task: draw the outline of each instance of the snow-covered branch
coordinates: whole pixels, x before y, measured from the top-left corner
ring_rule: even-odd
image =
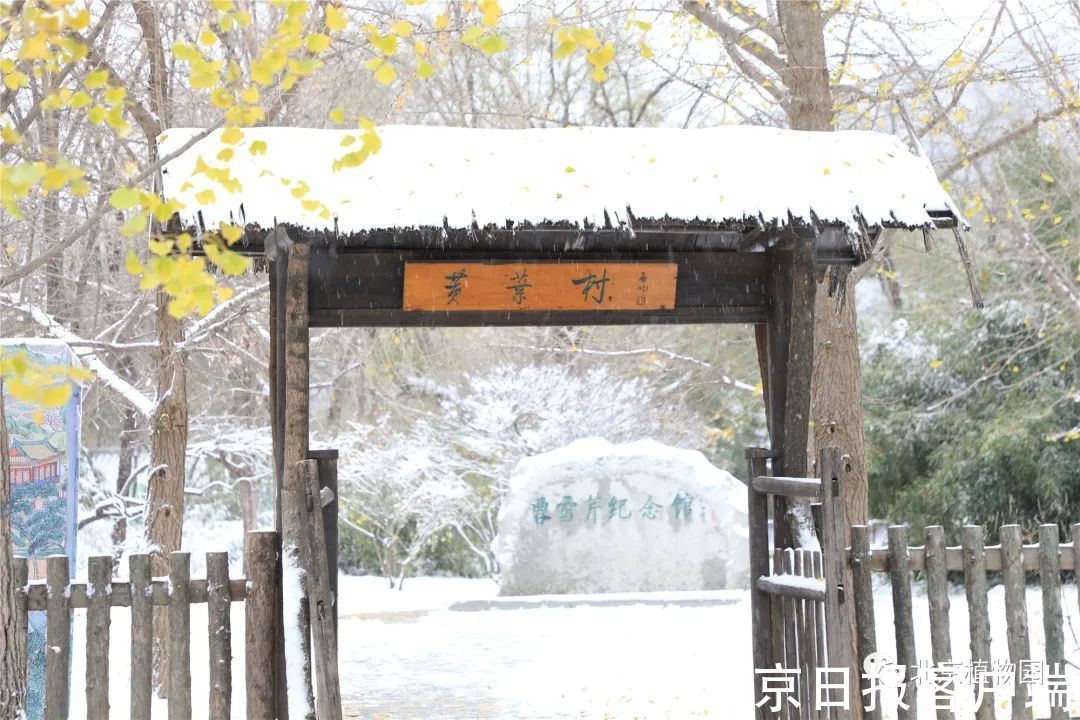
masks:
[[[13,293],[0,294],[0,302],[27,315],[50,335],[68,344],[74,353],[88,368],[94,372],[99,380],[118,394],[145,417],[151,417],[155,408],[155,402],[121,377],[104,363],[88,346],[88,342],[65,327],[43,310],[33,304],[20,302]]]
[[[552,347],[548,348],[533,346],[523,346],[528,350],[546,353],[576,353],[584,355],[610,357],[650,355],[655,354],[662,355],[670,359],[694,365],[712,371],[717,371],[716,367],[710,363],[690,356],[682,355],[666,349],[656,347],[625,350],[601,350],[582,348],[564,348]],[[755,386],[733,378],[721,372],[717,377],[721,384],[729,385],[737,389],[753,393],[757,391]]]

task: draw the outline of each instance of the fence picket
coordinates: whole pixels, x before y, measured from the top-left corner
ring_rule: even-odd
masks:
[[[811,686],[813,679],[810,673],[808,658],[809,658],[806,627],[806,609],[809,603],[801,599],[794,599],[794,606],[796,618],[796,624],[795,628],[798,647],[799,666],[801,682],[799,683],[800,699],[803,708],[812,708],[814,696],[811,693]],[[803,577],[803,563],[805,551],[796,548],[793,552],[792,563],[792,575]]]
[[[853,587],[857,633],[856,642],[859,670],[863,669],[866,658],[876,651],[876,640],[872,580],[869,559],[870,542],[869,529],[866,525],[851,526],[851,553],[853,568]],[[871,710],[865,711],[863,717],[869,720],[878,720],[881,716],[881,709],[876,702]],[[859,683],[864,692],[869,686],[869,682],[860,674]]]
[[[226,552],[206,553],[207,582],[209,663],[209,720],[229,720],[231,713],[232,683],[231,667],[232,663],[229,570],[229,558]]]
[[[45,695],[45,720],[66,720],[69,713],[69,687],[71,618],[68,605],[69,562],[67,557],[53,554],[46,559],[46,578],[48,591],[47,608],[46,684]]]
[[[1078,607],[1080,607],[1080,523],[1072,525],[1072,549],[1074,573],[1077,590],[1077,597]]]
[[[131,610],[130,617],[131,658],[130,673],[130,720],[151,720],[152,670],[152,618],[150,557],[145,554],[134,554],[129,556],[129,575]]]
[[[989,614],[988,610],[986,570],[983,527],[970,525],[964,527],[962,533],[962,544],[964,552],[964,567],[965,587],[969,618],[970,651],[972,662],[983,662],[990,666]],[[993,695],[987,692],[976,711],[976,720],[993,720]]]
[[[273,649],[276,634],[274,616],[276,595],[275,576],[278,553],[278,537],[276,531],[248,532],[246,541],[244,566],[247,579],[247,594],[245,602],[245,661],[246,711],[248,720],[261,720],[275,716],[274,695]]]
[[[943,526],[928,526],[924,530],[926,557],[926,580],[930,623],[932,659],[935,665],[948,662],[951,657],[951,647],[949,623],[949,603],[944,533]],[[936,713],[939,720],[952,720],[952,712],[943,704],[939,704]]]
[[[190,660],[190,601],[189,592],[190,570],[190,553],[177,551],[169,555],[169,574],[170,588],[168,610],[168,720],[192,720]]]
[[[767,667],[773,667],[778,664],[782,666],[785,659],[783,637],[784,618],[782,604],[779,597],[768,595],[771,623],[772,652],[771,661]],[[770,574],[780,574],[782,566],[782,555],[780,549],[774,549]]]
[[[797,634],[798,616],[795,611],[796,600],[792,597],[784,596],[779,598],[774,596],[773,601],[779,600],[784,606],[784,667],[790,670],[799,668],[799,652]],[[790,547],[785,547],[781,559],[781,566],[785,575],[794,574],[795,562],[795,551]],[[799,709],[792,705],[787,705],[787,717],[793,720],[799,720]],[[799,682],[798,687],[800,696],[802,691],[806,686],[806,682]]]
[[[1063,618],[1060,600],[1061,586],[1059,548],[1059,534],[1057,526],[1053,524],[1043,524],[1039,529],[1040,576],[1042,591],[1042,603],[1045,644],[1045,659],[1051,673],[1065,673],[1063,634]],[[1067,720],[1066,709],[1055,703],[1051,708],[1051,720]]]
[[[18,665],[16,672],[21,672],[20,677],[26,677],[27,673],[28,613],[28,592],[27,594],[29,565],[27,557],[15,557],[14,568],[15,590],[15,610],[16,634],[15,641],[19,646],[16,654]]]
[[[1025,590],[1025,575],[1023,566],[1021,529],[1019,525],[1008,525],[1000,527],[1000,536],[1002,551],[1008,645],[1011,663],[1018,669],[1022,660],[1029,660],[1030,656]],[[1031,710],[1026,707],[1028,699],[1027,684],[1017,681],[1015,685],[1011,716],[1013,720],[1025,720],[1032,717]]]
[[[828,667],[828,661],[826,643],[825,610],[823,601],[814,603],[815,611],[815,632],[817,645],[816,650],[817,663],[819,667]],[[821,552],[813,554],[813,571],[814,577],[819,579],[823,577],[823,566]],[[830,715],[828,707],[819,710],[819,719],[828,720]]]
[[[915,682],[917,659],[914,637],[912,602],[911,577],[908,560],[908,527],[901,524],[888,527],[889,564],[893,603],[897,664],[906,667],[906,683],[902,701],[909,707],[898,706],[898,720],[914,720],[917,716],[916,708],[917,690]]]
[[[109,659],[111,611],[110,606],[110,585],[113,561],[111,556],[95,556],[88,559],[88,570],[86,628],[86,683],[85,687],[87,718],[107,718],[109,714]]]
[[[817,652],[817,608],[822,604],[816,601],[806,601],[805,606],[805,624],[806,632],[803,640],[804,656],[807,668],[806,675],[809,696],[812,702],[810,709],[810,718],[816,718],[820,716],[820,711],[815,707],[817,670],[820,665]],[[802,576],[810,578],[816,578],[815,562],[820,558],[820,553],[815,551],[803,551]]]

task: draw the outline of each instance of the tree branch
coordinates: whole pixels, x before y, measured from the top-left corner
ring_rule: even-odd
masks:
[[[91,228],[106,215],[113,211],[107,200],[103,199],[92,214],[73,231],[52,245],[34,259],[7,274],[0,277],[0,289],[24,277],[43,265],[63,251]],[[194,136],[175,151],[149,165],[131,180],[131,184],[136,184],[151,176],[163,166],[221,127],[224,123],[224,119],[219,119],[209,127]]]
[[[88,366],[106,386],[115,391],[134,408],[146,417],[150,417],[154,410],[155,405],[154,401],[122,378],[97,357],[93,351],[85,348],[85,340],[64,327],[43,310],[34,305],[19,302],[13,294],[1,294],[0,300],[5,304],[28,315],[35,323],[43,327],[51,336],[67,343],[74,354]]]
[[[940,179],[946,180],[969,163],[973,162],[1036,129],[1042,124],[1062,116],[1071,109],[1068,105],[1063,104],[1048,112],[1039,112],[1029,121],[1007,132],[978,148],[964,154],[960,158],[949,165],[940,173]]]

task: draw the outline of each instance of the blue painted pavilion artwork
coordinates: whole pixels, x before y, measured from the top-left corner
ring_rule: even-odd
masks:
[[[46,557],[56,554],[67,554],[71,565],[68,572],[74,573],[77,506],[77,472],[80,420],[80,395],[78,386],[74,384],[72,394],[65,406],[58,408],[44,408],[20,402],[5,391],[4,404],[9,440],[9,449],[11,494],[9,504],[3,510],[10,515],[15,555],[27,556],[30,581],[45,579]],[[29,618],[29,639],[28,718],[35,720],[43,715],[46,628],[44,612],[31,612]],[[75,366],[79,360],[65,344],[29,341],[24,343],[5,343],[5,352],[26,351],[36,364]]]

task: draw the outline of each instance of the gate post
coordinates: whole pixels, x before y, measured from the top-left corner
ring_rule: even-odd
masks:
[[[757,578],[770,575],[770,546],[768,534],[768,496],[754,491],[753,479],[766,474],[766,458],[775,456],[775,452],[759,448],[747,448],[745,452],[748,469],[747,487],[748,499],[748,528],[751,612],[752,624],[752,682],[754,703],[762,696],[761,678],[755,670],[769,668],[773,665],[772,650],[771,596],[758,587]],[[759,720],[766,720],[767,714],[763,706],[755,708],[755,717]]]

